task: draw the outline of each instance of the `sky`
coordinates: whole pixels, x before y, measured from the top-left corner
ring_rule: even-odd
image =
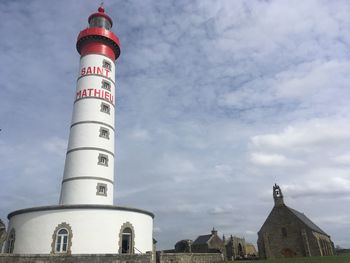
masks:
[[[115,204],[143,209],[154,213],[154,237],[158,242],[158,249],[170,249],[181,239],[194,239],[200,235],[209,234],[214,226],[220,234],[240,236],[256,245],[257,233],[273,207],[272,186],[276,183],[280,185],[287,205],[304,213],[331,237],[335,245],[350,248],[350,79],[350,4],[349,0],[325,1],[252,0],[218,1],[205,0],[121,1],[106,0],[104,4],[107,13],[114,21],[113,30],[121,40],[121,55],[117,62],[115,193]],[[87,28],[87,17],[98,9],[100,2],[91,0],[34,1],[2,0],[0,4],[0,64],[0,218],[5,221],[8,213],[21,208],[58,204],[78,72],[79,58],[75,45],[79,31]]]

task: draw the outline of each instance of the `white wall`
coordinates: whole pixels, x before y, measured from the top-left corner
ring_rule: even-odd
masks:
[[[119,247],[119,235],[122,225],[127,222],[131,223],[135,231],[135,247],[143,253],[148,251],[152,251],[152,246],[153,218],[149,215],[142,213],[132,211],[128,211],[105,209],[62,209],[55,210],[32,212],[15,215],[10,219],[8,231],[15,228],[16,238],[13,253],[30,254],[49,254],[51,250],[52,236],[56,227],[60,224],[64,222],[71,226],[73,235],[71,248],[72,254],[89,254],[112,253],[118,253]],[[138,253],[136,249],[134,253]]]
[[[84,97],[80,95],[79,99],[74,103],[72,119],[73,126],[71,127],[65,164],[63,180],[72,179],[63,183],[61,189],[60,204],[100,204],[113,205],[113,184],[105,181],[108,180],[114,182],[114,170],[115,134],[114,130],[115,122],[115,106],[115,87],[114,83],[115,77],[115,65],[113,61],[102,55],[94,54],[90,54],[81,58],[76,89],[77,93],[89,90],[96,90],[102,94],[107,92],[111,95],[107,98],[113,99],[112,105],[101,98],[96,99],[92,93]],[[101,196],[96,194],[96,187],[102,183],[108,183],[107,196]],[[100,154],[108,155],[108,167],[103,165],[98,165],[98,158]],[[110,115],[101,111],[101,101],[110,105]],[[100,137],[100,129],[101,127],[109,130],[109,139]],[[102,67],[104,60],[108,60],[111,65],[111,72]],[[108,80],[110,83],[110,92],[102,88],[102,82]]]

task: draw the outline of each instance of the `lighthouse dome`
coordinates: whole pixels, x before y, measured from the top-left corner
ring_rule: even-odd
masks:
[[[94,27],[104,28],[108,30],[110,30],[113,24],[112,19],[106,14],[104,9],[102,5],[98,8],[98,12],[95,13],[90,16],[88,20],[90,29],[91,28]]]

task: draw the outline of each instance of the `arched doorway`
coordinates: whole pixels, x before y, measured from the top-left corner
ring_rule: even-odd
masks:
[[[126,228],[123,230],[122,237],[122,254],[132,254],[132,230],[130,228]]]
[[[296,254],[292,249],[288,248],[284,248],[282,251],[282,255],[286,258],[295,257],[296,255]]]
[[[128,222],[127,222],[122,225],[119,235],[119,253],[122,254],[134,254],[135,244],[135,232],[133,226]]]
[[[243,248],[241,244],[242,243],[238,243],[238,256],[241,258],[245,257],[244,256]]]

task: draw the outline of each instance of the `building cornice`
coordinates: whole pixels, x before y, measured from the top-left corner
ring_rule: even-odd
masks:
[[[140,213],[150,216],[154,219],[154,214],[148,211],[140,209],[127,207],[120,206],[106,205],[80,204],[78,205],[63,205],[45,206],[29,208],[17,210],[10,213],[9,213],[7,217],[9,220],[14,216],[27,213],[44,211],[57,210],[67,210],[71,209],[86,210],[97,210],[95,209],[104,210],[111,210],[124,211]]]

